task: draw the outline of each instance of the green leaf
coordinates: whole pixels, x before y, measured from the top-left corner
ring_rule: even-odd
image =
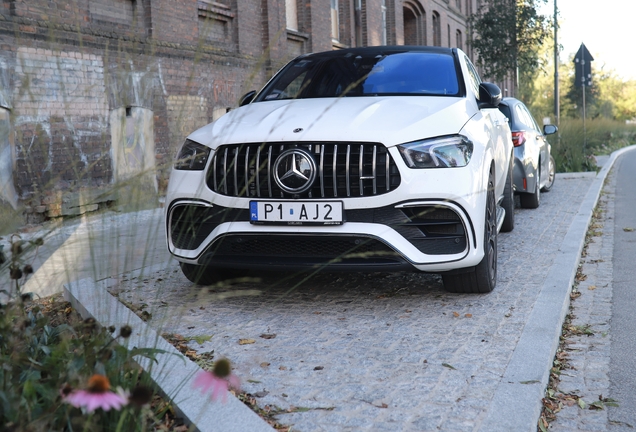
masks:
[[[583,399],[579,398],[577,402],[578,404],[581,409],[586,409],[587,404],[585,402]]]
[[[204,343],[209,341],[212,339],[213,335],[201,335],[197,336],[185,337],[184,340],[188,342],[190,341],[194,341],[198,343],[199,345],[203,345]]]
[[[130,356],[132,357],[137,356],[141,356],[146,358],[158,364],[156,357],[158,354],[171,354],[177,356],[181,356],[181,353],[174,353],[159,349],[155,348],[139,348],[135,347],[130,350]]]
[[[453,370],[456,370],[456,368],[451,365],[447,363],[442,363],[442,366],[446,367]]]
[[[311,408],[305,407],[298,407],[293,411],[300,412],[306,412],[311,410]]]
[[[604,409],[603,402],[601,401],[595,401],[589,405],[589,409],[603,410]]]

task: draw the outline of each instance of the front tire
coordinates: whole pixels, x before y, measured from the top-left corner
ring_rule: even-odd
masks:
[[[484,232],[484,256],[481,262],[476,266],[468,269],[455,272],[442,273],[443,282],[446,290],[453,293],[487,293],[492,291],[496,287],[497,271],[497,226],[496,207],[494,185],[494,175],[491,170],[489,178],[488,185]]]
[[[183,274],[189,281],[195,284],[204,286],[213,285],[220,282],[237,276],[237,274],[226,269],[219,269],[201,265],[197,265],[180,262],[179,264]]]

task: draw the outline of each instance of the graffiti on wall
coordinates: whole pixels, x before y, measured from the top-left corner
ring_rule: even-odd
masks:
[[[126,108],[119,108],[111,111],[110,120],[112,143],[111,157],[112,155],[114,181],[116,185],[133,185],[149,192],[157,193],[157,185],[155,165],[154,122],[153,111],[140,107],[128,107]]]

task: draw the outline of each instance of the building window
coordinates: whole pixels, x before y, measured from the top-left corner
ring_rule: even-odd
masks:
[[[432,15],[433,31],[433,45],[436,46],[441,46],[441,27],[440,16],[438,12],[434,11]]]
[[[462,0],[456,0],[456,6],[459,10],[460,11],[462,10],[461,1]]]
[[[456,33],[456,47],[463,50],[463,43],[462,32],[459,30],[457,30]]]
[[[381,8],[382,16],[382,45],[386,45],[387,43],[387,12],[386,1],[382,0]]]
[[[89,10],[91,18],[94,21],[106,23],[121,24],[127,26],[132,26],[136,18],[135,16],[135,2],[130,0],[89,0]]]
[[[407,1],[403,5],[404,40],[405,45],[427,45],[426,32],[426,13],[419,3]]]
[[[232,10],[230,6],[209,0],[198,0],[198,27],[199,39],[223,49],[233,51],[237,48],[234,37],[235,14]]]
[[[448,47],[451,47],[451,30],[450,25],[447,25],[447,29],[448,43]]]
[[[339,42],[339,17],[338,0],[331,0],[331,36],[333,42]]]
[[[354,13],[355,13],[354,19],[355,33],[355,42],[356,46],[363,46],[362,18],[362,0],[356,0],[355,3]]]
[[[297,3],[296,0],[285,0],[286,14],[286,23],[287,29],[297,31],[299,30],[298,23]]]

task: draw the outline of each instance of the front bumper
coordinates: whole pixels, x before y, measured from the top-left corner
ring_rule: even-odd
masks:
[[[402,178],[399,187],[381,195],[343,198],[344,220],[343,225],[257,225],[249,222],[249,198],[227,196],[215,193],[206,183],[204,171],[173,171],[167,196],[166,221],[168,249],[177,260],[188,263],[231,268],[311,268],[327,266],[332,270],[342,269],[415,270],[431,272],[443,272],[477,265],[483,257],[483,231],[485,212],[485,185],[478,165],[452,169],[415,170],[404,167],[400,156],[394,155]]]

